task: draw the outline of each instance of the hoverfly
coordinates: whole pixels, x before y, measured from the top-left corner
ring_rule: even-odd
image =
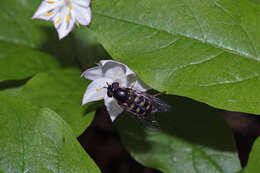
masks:
[[[154,118],[153,114],[157,112],[167,112],[171,110],[171,106],[167,103],[156,97],[145,92],[143,92],[129,88],[120,87],[118,82],[113,82],[110,86],[107,82],[108,87],[106,87],[107,89],[107,93],[108,97],[113,97],[122,108],[126,111],[130,113],[131,113],[132,117],[142,123],[146,128],[154,130],[159,128],[159,126],[157,122]]]

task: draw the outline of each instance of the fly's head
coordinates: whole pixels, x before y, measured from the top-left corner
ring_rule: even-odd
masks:
[[[113,82],[110,86],[107,82],[108,87],[107,85],[107,93],[108,97],[113,97],[114,93],[115,94],[119,87],[119,83],[117,82]]]

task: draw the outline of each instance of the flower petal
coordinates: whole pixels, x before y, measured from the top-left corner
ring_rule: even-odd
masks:
[[[104,61],[100,61],[100,63],[104,77],[109,78],[110,78],[115,82],[119,82],[120,86],[127,87],[128,87],[127,82],[127,76],[125,74],[125,68],[123,64],[110,60],[102,60]]]
[[[100,66],[96,66],[98,67],[94,67],[86,70],[82,73],[81,77],[83,77],[83,76],[87,79],[91,80],[95,80],[101,78],[103,78],[103,75],[102,70]]]
[[[34,19],[39,18],[37,19],[50,20],[54,15],[55,17],[55,15],[57,11],[55,12],[54,10],[58,8],[59,8],[60,4],[61,4],[60,1],[54,0],[53,1],[49,0],[50,1],[43,1],[40,5],[35,13],[32,18]]]
[[[85,26],[90,24],[91,18],[91,11],[90,7],[86,7],[80,6],[75,4],[73,7],[72,14],[75,18],[76,21],[82,25],[86,25]]]
[[[73,4],[77,4],[78,5],[86,8],[89,7],[91,0],[79,0],[75,1],[72,1]]]
[[[127,86],[130,87],[131,87],[136,90],[144,92],[153,88],[150,87],[141,80],[134,74],[130,74],[132,75],[128,75],[127,78]]]
[[[54,24],[59,36],[59,39],[61,39],[65,37],[72,31],[74,24],[75,20],[73,16],[71,14],[70,9],[66,7],[62,7],[62,9],[58,16],[57,14],[53,20]]]
[[[96,80],[95,80],[89,84],[85,93],[83,97],[82,104],[85,104],[92,101],[96,101],[104,99],[104,98],[107,94],[107,89],[103,87],[107,86],[106,82],[111,82],[111,79],[101,78]]]
[[[119,114],[123,112],[123,110],[118,104],[116,100],[111,97],[109,97],[106,95],[104,99],[104,102],[107,110],[109,114],[112,121],[113,122]]]
[[[100,62],[100,63],[103,67],[107,65],[112,66],[120,66],[124,72],[126,76],[133,74],[135,74],[128,66],[122,63],[116,61],[110,60],[103,60],[101,61]]]
[[[105,77],[111,78],[113,79],[119,77],[119,78],[124,77],[124,78],[126,77],[124,72],[122,68],[123,67],[118,66],[115,64],[113,64],[107,63],[102,69],[103,72]]]

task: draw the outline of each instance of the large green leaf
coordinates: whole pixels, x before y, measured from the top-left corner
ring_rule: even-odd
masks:
[[[259,172],[260,168],[260,138],[256,138],[258,139],[255,141],[251,151],[247,165],[243,170],[241,173],[255,173]]]
[[[56,68],[58,67],[58,64],[54,58],[49,55],[30,48],[23,46],[17,46],[16,44],[12,44],[7,42],[0,41],[0,81],[8,80],[21,79],[31,76],[39,72],[47,70],[47,69]]]
[[[250,0],[160,0],[98,0],[92,2],[93,12],[93,20],[90,28],[95,31],[98,38],[103,45],[114,59],[124,62],[137,72],[144,81],[157,90],[166,91],[171,94],[175,94],[190,97],[204,102],[219,108],[260,114],[260,81],[259,77],[260,71],[260,32],[259,28],[260,18],[260,4]]]
[[[231,131],[227,126],[224,120],[219,113],[219,111],[204,104],[183,98],[174,96],[170,96],[166,98],[173,107],[173,111],[170,113],[155,114],[161,127],[161,131],[153,131],[145,130],[135,121],[130,118],[129,114],[124,114],[120,116],[116,123],[123,143],[134,158],[146,166],[158,169],[166,173],[233,173],[241,169],[240,162],[236,152],[235,143]]]
[[[2,0],[0,3],[0,26],[1,24],[0,33],[0,40],[8,42],[14,44],[18,46],[23,45],[31,48],[35,48],[46,41],[47,41],[47,34],[45,29],[46,25],[40,25],[36,20],[32,20],[33,13],[37,10],[37,5],[42,1],[40,0],[31,1],[27,0],[22,1],[18,0]]]
[[[47,70],[45,69],[57,68],[58,66],[57,60],[50,55],[39,51],[40,49],[46,41],[45,34],[43,34],[42,28],[36,26],[32,21],[31,16],[32,12],[28,5],[25,1],[8,0],[4,0],[0,2],[0,26],[1,24],[0,33],[0,81],[8,80],[12,80],[23,79],[33,75],[39,72]]]
[[[94,172],[92,173],[100,172],[90,157],[86,154],[77,141],[73,132],[69,126],[58,114],[47,108],[42,108],[36,107],[22,100],[0,93],[0,103],[1,107],[0,112],[0,129],[1,133],[0,142],[0,170],[6,173],[22,172],[39,173],[56,173],[60,172],[69,173],[75,172],[79,173]]]
[[[88,83],[90,83],[85,79],[80,79],[80,71],[75,69],[68,69],[64,70],[57,70],[45,72],[40,73],[33,78],[28,82],[18,96],[35,104],[45,107],[49,107],[63,117],[65,121],[70,124],[76,135],[80,135],[88,126],[91,122],[93,118],[96,109],[95,104],[88,104],[84,106],[81,105],[82,100],[84,92]]]

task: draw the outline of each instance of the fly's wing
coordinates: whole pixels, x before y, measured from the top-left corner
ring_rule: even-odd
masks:
[[[171,105],[170,105],[164,101],[160,99],[145,92],[137,93],[141,95],[142,95],[148,99],[149,99],[154,108],[153,109],[151,113],[147,115],[145,115],[144,119],[141,121],[144,126],[149,130],[157,131],[161,129],[160,128],[159,124],[156,120],[155,118],[155,114],[153,113],[160,112],[170,112],[172,109]]]
[[[132,118],[138,122],[144,127],[149,130],[153,131],[157,131],[161,129],[160,128],[159,124],[156,120],[154,114],[144,115],[137,114],[129,110],[126,106],[122,105],[120,105],[124,110],[130,114]]]
[[[159,131],[160,129],[159,123],[156,120],[154,114],[144,115],[139,115],[129,111],[126,111],[130,113],[131,117],[137,121],[145,128],[152,131]]]
[[[141,124],[147,129],[153,131],[158,131],[160,130],[160,126],[156,119],[155,118],[154,114],[151,114],[147,115],[142,121],[141,119]]]
[[[164,101],[156,97],[144,92],[141,93],[141,94],[151,101],[151,102],[155,109],[151,111],[153,112],[151,113],[160,112],[170,112],[172,109],[171,105],[170,105]]]

